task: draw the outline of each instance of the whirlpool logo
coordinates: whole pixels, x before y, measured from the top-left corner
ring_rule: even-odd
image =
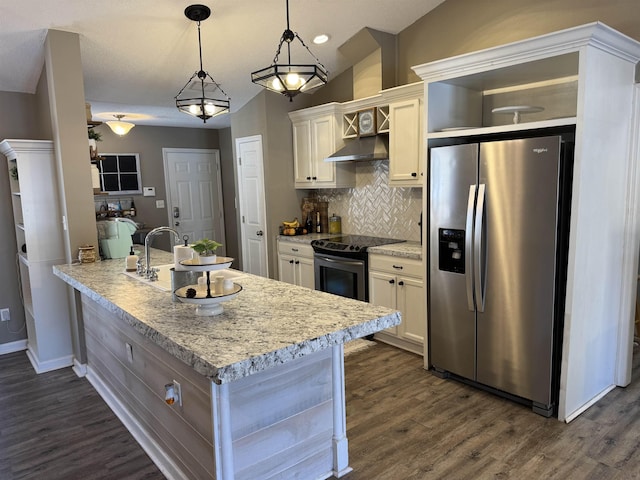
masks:
[[[546,148],[534,148],[533,151],[534,152],[539,154],[542,153],[546,152],[549,150]]]

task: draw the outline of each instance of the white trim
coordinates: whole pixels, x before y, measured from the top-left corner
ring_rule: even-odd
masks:
[[[217,229],[221,239],[225,242],[226,237],[223,193],[220,152],[220,149],[172,148],[162,148],[164,176],[165,180],[165,189],[167,202],[166,207],[168,221],[167,225],[174,227],[173,204],[170,204],[171,198],[171,194],[170,175],[167,175],[168,169],[168,154],[175,153],[198,154],[210,154],[213,156],[214,170],[213,172],[214,180],[217,184],[218,196],[215,200],[217,202],[219,210],[219,221],[218,225],[214,225],[214,230]],[[226,246],[224,246],[225,251],[226,253]]]
[[[604,390],[579,408],[575,410],[569,415],[563,419],[559,417],[559,420],[563,420],[567,423],[569,423],[579,416],[589,408],[595,404],[607,394],[617,386],[611,385]]]
[[[8,354],[26,350],[27,348],[27,341],[25,338],[24,340],[20,340],[8,343],[0,344],[0,355]]]
[[[262,211],[260,212],[262,224],[263,238],[264,243],[263,247],[264,263],[264,277],[269,279],[269,252],[270,246],[268,220],[266,209],[266,190],[265,186],[264,149],[262,135],[252,135],[254,136],[239,137],[235,139],[235,156],[234,161],[237,180],[237,199],[239,199],[239,217],[240,239],[242,255],[242,270],[257,275],[262,275],[258,272],[249,272],[247,261],[249,258],[247,240],[247,228],[246,223],[242,221],[243,216],[247,216],[244,203],[242,199],[245,198],[244,186],[243,167],[239,159],[242,144],[256,142],[260,142],[260,173],[262,185]]]
[[[416,74],[422,78],[426,83],[483,72],[517,64],[578,51],[582,46],[591,45],[625,60],[635,63],[640,55],[636,41],[627,36],[621,34],[599,21],[499,46],[468,53],[412,67]]]
[[[346,410],[345,387],[344,364],[344,344],[335,344],[332,349],[332,367],[333,411],[333,475],[338,478],[343,476],[352,471],[352,469],[349,465],[348,444],[348,440],[346,434]]]
[[[72,366],[73,364],[73,355],[67,355],[57,358],[45,361],[40,361],[37,356],[37,355],[29,344],[26,351],[27,356],[31,363],[35,371],[39,374]]]
[[[87,372],[86,377],[97,392],[120,420],[125,427],[147,454],[162,473],[169,480],[189,480],[189,478],[175,463],[171,461],[168,453],[151,437],[142,424],[138,422],[125,405],[113,394],[107,386],[92,369],[91,366],[87,366]]]
[[[84,364],[79,362],[77,358],[74,358],[73,362],[73,366],[72,368],[74,372],[77,376],[81,378],[86,376],[87,374],[87,365],[85,362]]]
[[[627,158],[627,211],[625,211],[622,268],[623,272],[620,297],[621,315],[621,320],[618,324],[618,349],[616,361],[615,383],[619,386],[627,386],[631,381],[636,300],[640,238],[638,212],[640,212],[640,173],[638,167],[640,160],[640,148],[638,135],[633,133],[640,130],[640,85],[634,84],[632,119],[630,123],[630,143]]]

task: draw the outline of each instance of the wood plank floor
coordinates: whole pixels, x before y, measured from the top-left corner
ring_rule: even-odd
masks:
[[[508,479],[640,479],[640,377],[638,355],[634,356],[633,383],[625,389],[617,388],[569,425],[533,414],[528,408],[453,381],[440,379],[423,370],[421,357],[382,344],[351,354],[345,361],[347,384],[347,425],[351,466],[355,470],[342,479],[351,480]],[[36,376],[24,353],[0,355],[0,480],[34,479],[59,480],[90,479],[164,479],[162,475],[86,380],[78,378],[69,368]]]

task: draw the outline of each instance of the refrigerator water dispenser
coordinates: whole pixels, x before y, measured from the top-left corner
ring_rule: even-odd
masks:
[[[464,230],[449,229],[439,228],[439,270],[463,274],[465,273],[465,256],[464,252],[465,234]]]

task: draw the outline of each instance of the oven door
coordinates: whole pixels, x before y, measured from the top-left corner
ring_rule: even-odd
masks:
[[[349,298],[355,299],[363,301],[368,301],[367,277],[367,263],[366,259],[355,259],[325,254],[317,252],[314,256],[315,289]]]

